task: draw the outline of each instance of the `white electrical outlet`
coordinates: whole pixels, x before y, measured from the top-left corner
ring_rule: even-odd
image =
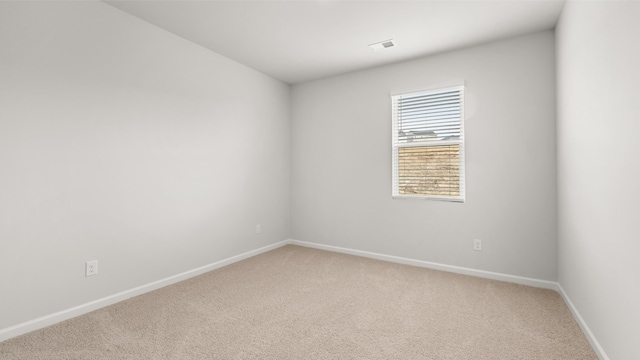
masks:
[[[261,233],[261,225],[257,224],[256,227],[256,233],[259,234]]]
[[[85,265],[85,276],[87,277],[97,275],[98,271],[98,261],[96,260],[92,260],[94,261],[87,261]]]
[[[480,239],[474,239],[474,250],[479,251],[483,250],[482,249],[482,240]]]

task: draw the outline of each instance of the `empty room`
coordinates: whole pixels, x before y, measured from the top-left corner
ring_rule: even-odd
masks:
[[[479,359],[640,360],[640,250],[640,140],[640,1],[517,0],[383,1],[315,0],[206,1],[18,0],[0,2],[0,359]]]

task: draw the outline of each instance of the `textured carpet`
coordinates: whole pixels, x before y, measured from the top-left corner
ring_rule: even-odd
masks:
[[[0,359],[355,359],[598,359],[559,295],[553,291],[294,246],[286,246],[275,250],[46,328],[0,343]]]

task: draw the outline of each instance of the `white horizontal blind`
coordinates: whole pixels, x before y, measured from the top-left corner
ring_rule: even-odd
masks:
[[[462,84],[433,90],[392,95],[393,193],[393,197],[412,197],[431,198],[455,201],[464,201],[464,159],[463,112],[464,88]]]

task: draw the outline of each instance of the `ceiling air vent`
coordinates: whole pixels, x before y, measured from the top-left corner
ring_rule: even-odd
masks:
[[[369,45],[370,48],[375,51],[393,47],[395,46],[395,43],[393,39],[388,39],[390,40],[387,40],[372,44]]]

